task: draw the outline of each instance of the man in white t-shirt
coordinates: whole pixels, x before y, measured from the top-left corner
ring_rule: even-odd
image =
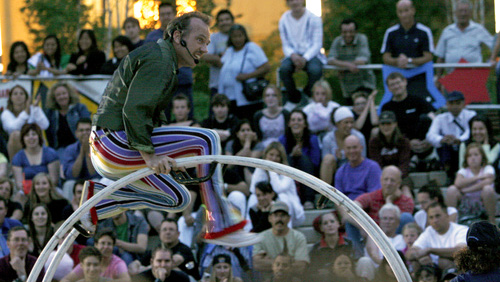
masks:
[[[417,212],[414,215],[415,222],[424,230],[426,229],[427,225],[427,216],[426,209],[432,204],[436,202],[440,202],[444,203],[444,198],[440,189],[438,187],[428,184],[423,186],[419,189],[416,197],[417,201],[420,205],[421,209]],[[457,222],[458,213],[456,207],[447,207],[447,211],[449,218],[450,222]]]
[[[455,252],[466,246],[466,235],[468,230],[467,226],[460,225],[449,221],[449,217],[447,213],[447,207],[442,203],[437,202],[430,205],[427,209],[428,220],[430,224],[414,243],[412,247],[406,252],[406,258],[413,264],[428,265],[433,263],[438,265],[441,270],[443,270],[454,266],[453,260],[453,256]]]

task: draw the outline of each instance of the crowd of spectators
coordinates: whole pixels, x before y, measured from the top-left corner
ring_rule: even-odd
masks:
[[[290,9],[280,18],[279,27],[284,56],[279,73],[284,85],[284,91],[271,84],[264,88],[261,99],[249,101],[243,92],[243,83],[265,76],[271,69],[262,47],[250,40],[245,27],[237,24],[230,10],[221,10],[215,18],[218,32],[212,33],[207,55],[201,59],[210,65],[210,116],[200,123],[193,118],[192,69],[183,67],[178,73],[179,89],[166,112],[170,126],[199,126],[217,131],[226,155],[260,158],[296,168],[315,176],[334,186],[357,204],[377,223],[404,260],[415,281],[439,281],[455,272],[454,254],[466,246],[467,222],[484,219],[494,224],[497,212],[496,173],[499,169],[500,144],[496,141],[490,119],[465,108],[465,94],[457,91],[445,94],[446,110],[436,109],[428,102],[424,76],[407,78],[400,72],[392,72],[384,82],[392,94],[391,100],[382,106],[377,115],[375,75],[357,67],[371,62],[367,36],[357,32],[357,23],[352,19],[342,20],[339,36],[334,39],[327,58],[320,51],[324,39],[321,20],[306,9],[303,0],[286,0]],[[231,248],[204,243],[206,213],[198,186],[189,186],[193,202],[182,214],[169,214],[152,210],[124,211],[99,223],[97,234],[88,240],[80,235],[62,260],[54,279],[58,281],[332,281],[396,281],[387,261],[374,242],[341,206],[319,216],[312,225],[322,238],[308,249],[306,237],[296,229],[305,221],[305,210],[323,208],[314,190],[288,177],[260,169],[229,165],[224,168],[224,187],[229,200],[248,220],[245,229],[261,233],[262,241],[251,247]],[[85,180],[100,179],[90,159],[88,140],[91,132],[91,114],[70,84],[62,82],[52,85],[43,104],[40,95],[32,98],[22,86],[16,85],[9,92],[7,107],[1,112],[0,173],[0,281],[25,281],[37,257],[60,224],[78,207]],[[444,29],[435,51],[431,29],[415,21],[415,8],[410,0],[400,0],[396,5],[399,24],[387,29],[381,50],[383,62],[402,69],[431,62],[434,53],[438,62],[457,62],[461,57],[470,62],[481,61],[481,43],[492,48],[491,62],[500,48],[483,26],[470,20],[472,7],[468,1],[459,1],[456,8],[457,22]],[[126,35],[116,37],[112,43],[114,57],[108,60],[97,44],[97,38],[92,30],[83,29],[78,36],[78,51],[70,55],[62,55],[58,37],[50,34],[43,41],[42,50],[31,57],[25,42],[14,42],[6,75],[17,76],[23,74],[38,76],[112,74],[129,52],[162,39],[164,30],[177,13],[174,5],[164,3],[159,6],[161,27],[141,40],[139,21],[128,17],[122,25]],[[410,172],[445,171],[448,179],[446,193],[431,182],[414,192]],[[340,67],[339,75],[344,101],[332,101],[332,89],[321,73],[324,63]],[[295,84],[293,74],[304,70],[309,78],[302,91]],[[147,248],[156,234],[160,241],[154,249]]]

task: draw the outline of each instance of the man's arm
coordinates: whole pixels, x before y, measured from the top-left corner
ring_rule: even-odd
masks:
[[[137,242],[135,243],[128,242],[121,240],[117,239],[116,242],[116,246],[128,252],[140,254],[142,254],[146,251],[148,242],[148,238],[147,234],[138,234],[137,237]]]
[[[266,252],[263,252],[253,255],[252,260],[253,258],[253,265],[255,270],[262,271],[272,271],[272,269],[273,259],[267,256]]]
[[[450,248],[428,248],[427,250],[428,254],[433,254],[439,256],[440,258],[444,258],[453,259],[453,255],[458,251],[463,248],[466,247],[466,244],[458,244],[457,246]]]
[[[427,51],[424,51],[423,54],[423,56],[414,58],[412,58],[412,63],[415,65],[419,66],[424,64],[432,60],[433,57],[431,52]]]
[[[441,118],[433,120],[429,129],[426,135],[426,139],[431,143],[433,147],[437,148],[441,147],[441,144],[444,138],[445,137],[440,134],[441,130],[441,123],[440,125]]]

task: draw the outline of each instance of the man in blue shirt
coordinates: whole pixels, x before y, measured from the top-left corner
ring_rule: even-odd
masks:
[[[8,218],[6,216],[8,210],[7,209],[7,200],[4,198],[0,196],[0,226],[3,238],[7,240],[7,235],[10,229],[13,227],[23,225],[19,221],[14,219]]]

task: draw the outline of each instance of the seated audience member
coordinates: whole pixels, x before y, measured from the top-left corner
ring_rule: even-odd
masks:
[[[133,45],[133,48],[128,51],[131,52],[132,50],[141,46],[144,44],[144,40],[141,39],[140,35],[141,29],[139,21],[136,18],[132,17],[127,17],[123,23],[122,29],[125,31],[125,36],[130,40]]]
[[[112,44],[112,48],[114,57],[105,62],[100,69],[100,74],[112,75],[119,65],[122,59],[131,52],[134,48],[133,44],[129,38],[125,36],[119,35],[113,39]]]
[[[361,144],[362,156],[366,158],[366,142],[362,133],[353,128],[354,122],[354,116],[351,110],[346,107],[340,107],[332,112],[332,119],[335,125],[332,131],[328,132],[323,138],[321,142],[322,146],[321,152],[322,156],[322,161],[320,169],[320,178],[329,184],[332,184],[332,181],[337,169],[347,162],[347,155],[345,151],[345,139],[350,135],[356,136]]]
[[[252,271],[251,267],[252,255],[252,246],[236,248],[227,248],[226,246],[210,244],[205,244],[201,250],[200,267],[201,273],[211,272],[212,264],[213,259],[220,255],[224,255],[230,258],[231,264],[231,270],[233,277],[238,277],[245,281],[252,281]],[[210,275],[212,278],[214,277]]]
[[[32,181],[36,174],[43,172],[43,173],[47,173],[52,184],[57,185],[59,181],[60,164],[57,152],[53,149],[43,145],[44,143],[41,129],[35,124],[26,124],[22,127],[20,135],[21,143],[23,149],[16,153],[12,160],[12,169],[17,188],[27,194],[31,191]]]
[[[90,118],[90,113],[85,105],[79,102],[79,97],[77,92],[72,86],[65,82],[59,82],[50,88],[46,99],[45,112],[50,124],[47,130],[47,134],[49,146],[55,149],[64,148],[75,142],[78,137],[76,132],[79,119]]]
[[[416,271],[415,275],[416,279],[415,281],[420,282],[439,282],[441,277],[440,277],[439,273],[441,272],[438,267],[437,267],[433,265],[423,265]],[[449,281],[444,279],[443,279],[443,281]]]
[[[169,126],[192,126],[199,127],[199,124],[193,119],[189,119],[190,105],[189,99],[185,94],[179,93],[173,97],[172,104],[172,111],[174,118],[169,124]]]
[[[95,241],[94,244],[103,256],[100,266],[101,266],[101,272],[100,276],[116,280],[128,282],[131,280],[125,262],[117,256],[112,253],[116,242],[116,234],[114,230],[107,228],[101,228],[94,237]],[[81,267],[82,261],[80,261],[80,264],[75,267],[72,272],[62,279],[61,282],[73,282],[78,281],[84,277],[82,266]]]
[[[305,219],[304,207],[302,205],[298,195],[296,185],[294,180],[288,177],[271,171],[267,171],[259,168],[256,168],[252,176],[250,187],[250,196],[248,200],[248,206],[253,206],[257,201],[255,193],[255,188],[257,184],[263,181],[271,185],[273,191],[276,193],[279,200],[284,202],[290,207],[291,227],[298,227]],[[278,142],[273,142],[268,145],[264,151],[264,159],[286,165],[288,165],[287,155],[282,144]]]
[[[407,80],[400,72],[393,72],[386,77],[386,81],[388,88],[392,94],[392,99],[382,106],[382,111],[391,111],[395,113],[399,128],[404,136],[409,139],[412,151],[416,153],[420,153],[427,150],[431,146],[429,142],[425,140],[425,136],[428,131],[431,121],[434,117],[434,109],[431,104],[419,97],[414,93],[408,93],[407,86]]]
[[[50,179],[49,175],[45,173],[38,173],[33,179],[33,187],[28,195],[28,200],[24,208],[24,214],[25,218],[29,217],[34,206],[39,203],[42,203],[46,205],[49,211],[52,216],[52,223],[59,223],[57,222],[67,219],[62,216],[62,212],[68,203],[68,201],[62,197],[60,193],[58,192]]]
[[[274,141],[278,141],[278,138],[285,133],[285,130],[289,121],[290,113],[282,107],[282,95],[280,90],[274,85],[268,85],[263,92],[263,100],[265,108],[256,112],[253,116],[253,127],[256,131],[258,137],[264,147]]]
[[[42,110],[38,105],[42,96],[38,95],[31,103],[27,90],[20,86],[19,84],[10,89],[6,108],[2,112],[0,116],[3,127],[5,131],[9,136],[9,140],[7,146],[9,158],[11,161],[16,153],[23,148],[22,143],[23,141],[20,132],[25,124],[36,124],[43,130],[47,129],[49,125],[49,121]]]
[[[227,142],[231,136],[231,131],[236,125],[238,120],[233,114],[229,112],[230,106],[230,102],[228,98],[223,94],[216,94],[212,97],[210,106],[213,113],[213,115],[209,117],[202,122],[202,127],[211,129],[215,130],[218,134],[220,138],[221,144],[221,148],[225,149]]]
[[[83,274],[83,279],[78,280],[78,282],[105,282],[112,281],[112,279],[101,276],[101,270],[102,272],[101,266],[103,257],[99,250],[92,246],[89,246],[82,249],[79,255],[79,258],[81,262],[81,266]]]
[[[310,127],[310,131],[314,134],[323,135],[327,132],[333,129],[333,126],[331,118],[332,111],[340,106],[340,105],[332,100],[332,91],[329,83],[325,80],[322,79],[315,82],[312,89],[312,101],[302,109],[307,116],[307,120]]]
[[[458,170],[459,150],[459,146],[461,142],[465,142],[470,136],[469,120],[476,115],[475,111],[465,109],[465,97],[460,91],[451,91],[446,98],[446,105],[448,112],[437,115],[435,119],[432,122],[428,132],[427,131],[426,139],[436,148],[442,163],[449,177],[453,178],[454,173]]]
[[[7,245],[11,253],[1,258],[0,259],[0,279],[4,281],[25,281],[30,273],[36,262],[37,258],[28,254],[28,246],[29,242],[28,231],[22,226],[16,226],[9,231],[7,239]],[[41,282],[45,274],[44,269],[42,269],[36,281]]]
[[[281,16],[279,23],[279,29],[283,51],[285,57],[281,63],[279,75],[280,79],[282,80],[288,94],[289,105],[288,109],[293,109],[301,100],[301,93],[296,87],[293,74],[298,71],[304,70],[308,77],[308,81],[303,91],[307,96],[311,97],[312,87],[316,81],[321,78],[323,65],[327,62],[325,56],[320,52],[323,44],[323,26],[320,18],[316,16],[311,12],[307,10],[303,1],[286,1],[290,9]]]
[[[261,233],[262,241],[254,245],[253,252],[253,263],[254,269],[262,275],[262,280],[268,279],[271,275],[273,262],[277,256],[286,250],[294,259],[290,272],[295,276],[299,276],[303,274],[310,261],[307,251],[307,242],[305,237],[301,232],[289,228],[288,225],[290,218],[288,204],[277,200],[271,207],[270,211],[269,220],[272,226],[271,228]]]
[[[180,271],[174,270],[175,266],[174,265],[175,261],[173,252],[169,249],[164,247],[159,246],[153,250],[150,262],[151,268],[132,277],[132,282],[155,282],[162,281],[160,282],[168,281],[189,282],[190,280],[188,276],[184,273]]]
[[[453,207],[457,207],[460,201],[459,213],[459,217],[479,215],[481,210],[478,206],[478,201],[483,203],[489,221],[494,224],[496,213],[496,195],[494,186],[495,175],[495,171],[492,166],[487,164],[487,157],[481,145],[477,143],[470,143],[467,147],[465,155],[465,160],[462,168],[457,173],[454,185],[447,188],[446,195],[446,205]]]
[[[184,273],[193,277],[195,280],[199,280],[200,276],[198,270],[198,265],[194,258],[192,251],[188,246],[179,241],[180,232],[179,232],[177,223],[174,219],[168,218],[161,223],[159,238],[160,236],[160,243],[157,247],[169,248],[167,249],[171,250],[172,256],[173,268],[179,268]],[[149,265],[152,259],[152,256],[151,252],[146,252],[139,262],[139,260],[134,261],[129,267],[131,274],[136,274]]]
[[[421,209],[414,214],[415,221],[420,227],[423,231],[428,225],[426,211],[429,205],[436,202],[444,203],[444,199],[443,195],[441,191],[438,187],[430,183],[423,186],[418,190],[416,197]],[[447,212],[451,222],[457,222],[458,213],[456,207],[447,206]]]
[[[340,247],[340,250],[334,254],[329,258],[331,262],[329,271],[329,275],[323,279],[318,281],[334,281],[357,282],[366,282],[367,279],[358,275],[359,270],[359,263],[356,267],[356,262],[349,250],[345,250],[344,247]]]
[[[494,135],[493,128],[491,121],[487,116],[480,115],[476,115],[469,120],[470,138],[464,142],[460,143],[459,154],[459,159],[458,164],[460,168],[463,168],[463,163],[464,165],[466,159],[465,156],[466,147],[473,142],[481,144],[482,147],[487,157],[488,164],[493,164],[499,155],[500,151],[500,143],[497,142]]]
[[[460,250],[455,254],[454,259],[457,266],[461,273],[458,277],[453,280],[458,282],[467,281],[498,281],[500,278],[500,233],[496,225],[491,224],[485,221],[480,221],[472,224],[467,234],[467,246]]]
[[[6,177],[9,173],[9,168],[8,170],[9,162],[6,156],[1,152],[0,153],[0,178]],[[0,143],[2,142],[1,140]],[[2,138],[1,136],[0,138]]]
[[[272,187],[268,182],[261,181],[254,185],[255,192],[255,196],[258,202],[252,206],[249,201],[249,211],[248,211],[252,226],[251,232],[255,232],[258,233],[266,230],[272,227],[268,219],[270,209],[273,202],[277,196]]]
[[[416,240],[420,235],[423,231],[423,229],[415,222],[411,222],[404,225],[402,231],[403,238],[406,245],[405,249],[401,251],[404,253],[402,254],[406,254],[406,253],[413,245]]]
[[[50,212],[45,204],[40,203],[33,206],[28,217],[29,236],[30,238],[29,253],[34,256],[38,257],[48,242],[54,234],[54,229],[52,225]]]
[[[366,35],[357,32],[357,23],[352,19],[344,19],[340,25],[340,29],[341,35],[334,39],[330,48],[328,59],[328,64],[346,69],[339,72],[340,82],[344,98],[351,104],[354,99],[352,96],[359,88],[376,89],[375,77],[372,70],[362,70],[358,69],[358,65],[370,64],[371,54],[368,42]]]
[[[371,139],[373,129],[379,124],[379,119],[375,104],[375,99],[378,92],[374,90],[369,94],[363,90],[359,90],[352,94],[353,104],[352,110],[354,115],[354,128],[362,133],[366,141]]]
[[[298,277],[293,275],[292,266],[293,268],[294,259],[292,256],[285,252],[278,254],[272,263],[272,277],[264,281],[269,282],[299,282],[301,281]]]
[[[379,219],[379,225],[382,230],[389,240],[389,241],[394,248],[399,251],[403,251],[406,247],[406,244],[403,235],[395,233],[400,225],[401,216],[401,212],[399,208],[395,205],[391,203],[385,203],[380,209],[378,213]],[[376,264],[381,264],[384,257],[382,253],[373,240],[370,236],[368,236],[366,245],[366,249],[369,256]]]
[[[29,67],[28,74],[34,76],[38,75],[46,77],[51,77],[66,73],[64,72],[64,69],[68,63],[69,59],[69,55],[63,55],[59,40],[56,35],[51,34],[45,37],[43,41],[42,48],[42,52],[37,53],[28,59],[28,65]]]
[[[380,184],[379,180],[382,172],[379,165],[374,161],[363,157],[362,152],[362,145],[359,138],[353,135],[349,135],[343,142],[343,147],[348,161],[340,167],[335,174],[335,187],[352,200],[365,193],[374,191],[380,188]]]
[[[62,211],[62,216],[66,219],[70,217],[73,213],[75,211],[79,208],[81,199],[81,197],[84,185],[85,180],[78,180],[74,182],[74,183],[72,191],[72,197],[71,202],[64,207]],[[83,235],[79,235],[75,240],[77,242],[82,245],[86,245],[87,243],[87,239]],[[79,263],[75,263],[75,265],[77,264]]]
[[[0,196],[7,200],[6,209],[7,207],[7,212],[6,217],[13,219],[20,220],[23,218],[23,208],[21,204],[13,199],[15,190],[14,182],[10,179],[6,177],[0,177]]]
[[[61,164],[66,180],[63,186],[63,191],[64,195],[67,199],[71,199],[72,197],[71,191],[74,185],[74,181],[78,179],[86,180],[100,178],[93,165],[90,158],[90,146],[88,141],[91,133],[91,120],[88,118],[82,118],[77,121],[75,134],[77,139],[76,142],[66,147],[62,159],[62,164]]]
[[[94,31],[89,29],[84,29],[80,31],[77,42],[78,52],[71,54],[70,60],[66,68],[66,73],[74,75],[86,75],[99,74],[100,70],[102,66],[106,60],[106,56],[104,52],[98,49],[96,37]]]
[[[231,259],[228,255],[220,254],[215,256],[212,262],[211,280],[217,282],[244,282],[241,278],[233,275],[232,268]]]
[[[309,253],[310,259],[310,270],[308,271],[309,275],[307,275],[315,281],[329,274],[331,269],[332,257],[333,257],[340,252],[347,254],[352,257],[355,255],[350,240],[346,238],[344,233],[340,231],[341,225],[336,212],[328,212],[317,217],[313,222],[313,226],[316,232],[321,233],[321,238],[319,242],[315,243]]]
[[[410,159],[409,172],[423,172],[440,171],[444,169],[439,159],[439,157],[435,148],[427,142],[425,146],[421,147],[422,150],[419,152],[412,151],[413,156]]]
[[[128,264],[129,264],[141,255],[145,253],[148,242],[148,238],[149,226],[144,218],[136,216],[132,211],[125,211],[111,218],[107,218],[99,223],[99,228],[110,228],[116,231],[117,236],[115,245],[118,249],[119,256]]]
[[[31,56],[27,46],[23,41],[15,41],[11,46],[9,54],[9,63],[7,67],[5,75],[8,76],[12,76],[16,77],[20,75],[27,74],[29,69],[28,64],[28,60]]]
[[[453,266],[453,257],[454,253],[462,248],[466,245],[466,234],[469,227],[450,222],[447,212],[447,207],[441,203],[437,202],[430,205],[427,210],[429,225],[414,243],[412,247],[406,252],[406,258],[416,266],[425,265],[437,264],[442,271]]]
[[[18,220],[6,217],[7,211],[8,213],[7,206],[7,199],[4,198],[0,196],[0,224],[1,234],[4,239],[7,239],[7,236],[10,229],[16,226],[20,226],[22,225],[20,221]]]
[[[311,134],[305,113],[299,109],[294,109],[291,113],[289,122],[284,135],[280,136],[279,141],[285,148],[290,166],[315,176],[318,176],[319,172],[319,168],[321,161],[321,153],[319,141],[316,135]],[[316,192],[312,189],[302,184],[299,184],[299,194],[305,210],[314,208],[314,203]]]

